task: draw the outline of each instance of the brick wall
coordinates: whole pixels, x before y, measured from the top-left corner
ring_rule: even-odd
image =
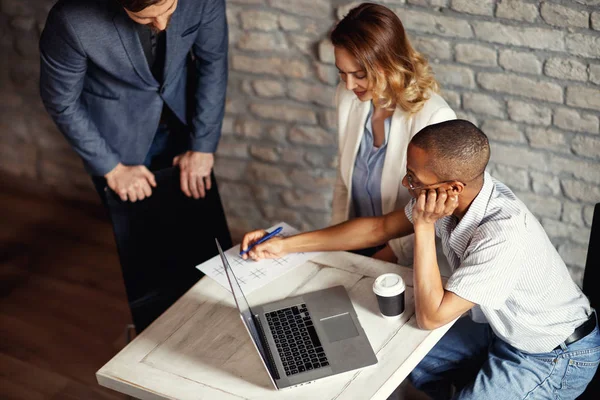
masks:
[[[600,199],[600,0],[500,0],[386,0],[381,2],[397,11],[409,33],[414,46],[429,57],[446,99],[460,116],[480,125],[493,142],[490,172],[510,186],[540,220],[576,278],[580,282],[586,255],[593,207]],[[338,79],[327,33],[354,3],[338,0],[227,0],[230,32],[230,80],[222,140],[218,152],[216,170],[230,225],[236,239],[246,230],[267,226],[282,219],[305,230],[328,224],[336,164],[335,111],[331,102]],[[49,185],[68,196],[94,196],[93,192],[76,156],[48,119],[37,97],[38,58],[36,42],[51,0],[0,0],[0,85],[0,170]]]

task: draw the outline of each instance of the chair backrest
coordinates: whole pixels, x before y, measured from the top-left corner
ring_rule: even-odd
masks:
[[[600,202],[595,205],[593,216],[589,243],[582,287],[583,291],[588,297],[593,307],[599,311],[600,303]]]
[[[185,196],[180,189],[179,168],[169,168],[154,172],[157,184],[149,198],[134,203],[124,202],[111,190],[107,190],[107,203],[112,222],[127,294],[136,330],[139,333],[171,305],[204,275],[194,267],[218,254],[214,239],[217,238],[225,248],[231,247],[231,240],[221,203],[216,183],[213,176],[213,185],[204,199],[196,200]]]

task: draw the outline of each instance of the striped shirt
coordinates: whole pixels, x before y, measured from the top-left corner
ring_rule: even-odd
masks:
[[[441,238],[443,250],[453,271],[444,288],[477,305],[469,312],[475,322],[488,322],[496,336],[519,350],[530,353],[549,352],[566,339],[591,313],[589,301],[573,281],[565,265],[540,224],[527,208],[512,192],[508,187],[493,178],[486,171],[482,189],[460,221],[453,215],[438,220],[435,225],[436,235]],[[412,209],[415,203],[414,199],[405,207],[405,213],[412,223]]]

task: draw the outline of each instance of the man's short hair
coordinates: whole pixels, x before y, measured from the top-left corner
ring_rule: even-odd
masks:
[[[146,8],[162,1],[163,0],[117,0],[124,8],[132,12],[138,12],[143,10]]]
[[[456,180],[464,182],[468,182],[476,179],[483,175],[490,157],[490,150],[488,138],[482,131],[469,121],[457,119],[430,125],[424,128],[413,137],[410,143],[415,146],[426,151],[430,159],[430,166],[434,174],[441,180]]]

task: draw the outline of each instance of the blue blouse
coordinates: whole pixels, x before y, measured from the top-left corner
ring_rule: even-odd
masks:
[[[372,123],[373,105],[371,102],[371,107],[365,124],[364,131],[355,161],[354,169],[352,179],[352,201],[356,217],[365,217],[378,216],[382,215],[381,179],[388,142],[391,123],[391,116],[384,120],[384,125],[385,139],[383,144],[378,148],[373,145],[374,140],[372,130]]]

